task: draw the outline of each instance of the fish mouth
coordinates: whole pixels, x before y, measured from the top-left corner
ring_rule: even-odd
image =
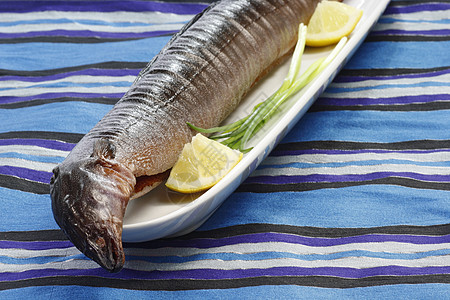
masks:
[[[140,197],[146,194],[156,187],[168,178],[170,174],[170,169],[160,173],[152,175],[144,175],[137,177],[136,178],[136,184],[132,193],[130,197],[130,200],[132,200]]]
[[[50,193],[52,201],[52,209],[55,220],[72,243],[82,252],[101,266],[111,272],[118,272],[124,267],[125,256],[122,244],[122,229],[125,210],[136,183],[136,178],[130,170],[115,161],[113,157],[100,157],[95,156],[75,161],[65,161],[53,170],[54,174],[50,183]]]
[[[121,222],[107,224],[105,223],[99,228],[98,224],[92,226],[80,228],[75,226],[66,226],[62,228],[73,244],[89,258],[93,260],[102,267],[112,273],[119,272],[123,268],[125,261],[125,256],[122,244],[121,235],[122,231],[121,226]]]

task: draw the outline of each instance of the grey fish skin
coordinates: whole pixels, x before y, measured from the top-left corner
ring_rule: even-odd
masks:
[[[319,0],[223,0],[213,5],[197,16],[178,33],[169,42],[139,75],[130,89],[90,132],[84,136],[64,161],[54,169],[50,185],[53,212],[55,220],[76,247],[107,270],[117,272],[121,270],[125,261],[121,238],[124,212],[132,194],[138,177],[163,173],[174,165],[185,143],[190,141],[194,133],[185,123],[189,122],[204,128],[216,126],[232,112],[254,83],[292,49],[297,41],[298,24],[308,22]]]

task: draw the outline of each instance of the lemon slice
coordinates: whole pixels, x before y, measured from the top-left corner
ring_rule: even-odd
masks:
[[[332,1],[321,1],[318,5],[308,24],[306,39],[306,45],[316,47],[325,46],[337,43],[342,37],[347,36],[354,30],[362,15],[362,10],[343,3]]]
[[[216,141],[210,139],[200,134],[193,137],[191,142],[185,145],[178,160],[172,169],[166,184],[167,187],[173,190],[184,193],[192,193],[206,190],[210,188],[225,176],[241,159],[243,155],[241,152],[232,149]]]

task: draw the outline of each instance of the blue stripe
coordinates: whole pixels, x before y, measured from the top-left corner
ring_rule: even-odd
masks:
[[[259,261],[269,259],[281,259],[286,258],[307,261],[328,261],[350,257],[373,258],[407,260],[413,260],[435,256],[450,255],[450,249],[436,250],[417,253],[397,253],[377,252],[365,251],[361,250],[347,251],[329,254],[316,254],[300,255],[283,251],[283,247],[280,247],[280,251],[274,252],[262,252],[246,254],[234,253],[209,253],[187,256],[139,256],[127,255],[127,261],[143,261],[151,263],[166,264],[174,264],[192,262],[209,259],[214,260],[233,261],[231,260],[254,261]],[[78,255],[62,256],[63,257],[48,256],[24,258],[16,258],[5,256],[0,256],[0,263],[20,265],[33,264],[42,264],[54,262],[62,262],[73,259],[84,260],[90,260],[82,254],[76,254]]]
[[[378,23],[388,24],[395,23],[426,23],[445,24],[450,24],[450,19],[430,20],[424,20],[404,19],[400,19],[388,17],[381,17],[378,21]]]
[[[0,223],[0,231],[15,231],[36,230],[59,229],[53,217],[51,206],[50,196],[48,194],[40,195],[13,190],[0,187],[0,219],[2,220]]]
[[[374,86],[368,86],[360,87],[348,88],[333,86],[328,87],[326,91],[328,93],[340,93],[351,92],[371,90],[381,90],[393,88],[403,88],[426,87],[445,87],[450,86],[450,82],[443,82],[427,81],[425,82],[416,83],[410,84],[382,84]]]
[[[236,260],[251,261],[257,261],[269,259],[289,258],[307,261],[328,261],[350,257],[373,258],[389,259],[408,260],[414,260],[433,256],[450,255],[450,249],[439,250],[416,253],[394,253],[380,252],[362,251],[364,250],[347,251],[329,254],[313,254],[301,255],[287,252],[283,252],[283,248],[281,245],[278,252],[262,252],[246,254],[234,253],[207,253],[189,256],[127,256],[127,261],[140,260],[156,263],[183,263],[200,260],[213,259],[228,261]]]
[[[28,71],[60,68],[111,61],[132,62],[149,62],[169,40],[170,36],[163,36],[131,41],[110,43],[88,44],[77,44],[55,43],[54,44],[42,43],[0,44],[0,56],[2,59],[0,62],[0,69],[23,70]],[[23,60],[15,59],[18,57],[25,57],[30,59],[25,64]],[[80,55],[80,53],[89,53],[89,55]],[[37,53],[39,53],[39,59],[37,59]]]
[[[65,158],[61,157],[44,156],[28,155],[20,153],[10,152],[6,152],[4,153],[0,153],[0,157],[5,158],[17,158],[32,161],[42,162],[49,163],[60,163]]]
[[[284,164],[268,164],[260,165],[257,169],[274,168],[282,169],[285,168],[335,168],[349,166],[369,166],[385,164],[404,165],[420,166],[441,167],[450,167],[450,161],[425,162],[417,161],[405,160],[389,159],[384,160],[367,160],[357,161],[341,162],[319,163],[297,162],[290,163]]]
[[[201,228],[202,230],[248,223],[248,219],[253,222],[295,225],[300,226],[304,225],[322,227],[369,227],[405,224],[422,225],[447,224],[450,211],[447,199],[450,199],[450,192],[446,191],[413,189],[395,186],[378,185],[308,191],[299,193],[289,192],[264,194],[238,193],[232,194],[217,211]],[[0,206],[0,231],[57,229],[58,227],[54,221],[51,210],[49,195],[37,195],[8,189],[0,188],[1,193]]]
[[[442,41],[438,42],[371,42],[363,43],[347,64],[345,68],[354,69],[363,69],[386,68],[394,69],[397,68],[426,68],[441,67],[448,64],[450,60],[450,51],[448,51],[450,45],[450,41]],[[424,53],[424,49],[427,49],[427,54]]]
[[[63,262],[69,260],[75,259],[80,260],[89,260],[85,255],[80,253],[81,254],[74,255],[60,256],[62,257],[52,256],[33,257],[27,258],[14,258],[6,256],[0,256],[0,263],[20,265],[33,264],[43,264],[57,262]]]
[[[55,286],[30,287],[18,289],[1,291],[0,294],[5,299],[21,299],[28,298],[31,294],[36,299],[49,299],[48,295],[55,295],[56,292],[59,299],[72,299],[74,295],[81,300],[87,300],[103,298],[114,299],[237,299],[291,299],[295,298],[300,299],[327,299],[331,300],[340,299],[365,299],[369,298],[374,300],[397,299],[419,300],[420,299],[444,299],[443,296],[450,294],[450,284],[425,284],[419,285],[403,284],[401,285],[392,285],[369,287],[342,289],[332,289],[293,285],[278,285],[280,286],[269,285],[250,287],[242,287],[234,289],[209,289],[174,291],[143,291],[122,289],[89,287],[69,286]]]
[[[365,185],[366,186],[349,187],[337,189],[326,189],[298,192],[260,193],[233,193],[206,223],[199,230],[204,230],[248,223],[250,219],[255,223],[264,223],[285,224],[297,226],[306,225],[320,227],[369,227],[405,224],[418,225],[448,224],[450,191],[412,189],[398,186],[380,185],[375,186]]]
[[[357,111],[328,111],[308,113],[296,124],[283,140],[283,143],[304,141],[321,140],[355,141],[359,142],[395,142],[411,140],[419,140],[434,139],[439,140],[450,139],[450,131],[442,129],[448,127],[448,121],[450,118],[450,110],[435,111],[417,112],[413,111],[409,112]]]
[[[88,88],[101,87],[106,87],[110,86],[117,87],[130,87],[132,83],[132,81],[117,81],[115,82],[92,82],[88,83],[66,82],[60,82],[44,84],[38,84],[30,86],[24,87],[19,88],[22,89],[45,88],[51,88],[74,87],[84,87]],[[10,88],[0,88],[0,91],[12,90],[16,90],[17,89],[12,87]]]
[[[13,114],[7,109],[0,110],[0,119],[4,121],[0,130],[6,132],[11,131],[29,131],[36,130],[36,124],[39,124],[39,130],[46,131],[81,133],[86,134],[112,107],[112,105],[101,104],[80,102],[67,102],[63,103],[54,103],[37,106],[15,109]],[[28,117],[33,115],[33,119]],[[21,119],[21,123],[16,121]],[[50,119],[48,116],[52,116]]]

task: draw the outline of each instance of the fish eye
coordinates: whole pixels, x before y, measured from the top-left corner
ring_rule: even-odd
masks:
[[[53,184],[58,176],[59,176],[60,170],[58,166],[56,167],[52,170],[53,174],[52,178],[51,176],[50,184]]]
[[[55,177],[57,177],[59,174],[60,170],[58,166],[56,167],[55,167],[52,171]]]

